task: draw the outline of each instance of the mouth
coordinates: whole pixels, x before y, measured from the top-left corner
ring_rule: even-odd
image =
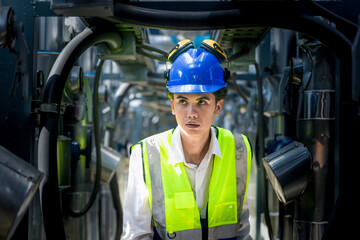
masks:
[[[189,128],[196,128],[200,127],[200,124],[196,123],[189,122],[191,123],[186,123],[186,126]]]

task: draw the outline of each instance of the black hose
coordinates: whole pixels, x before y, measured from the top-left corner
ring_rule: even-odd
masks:
[[[114,3],[114,15],[122,21],[138,25],[145,25],[149,27],[154,27],[166,24],[165,25],[172,29],[177,29],[200,30],[195,27],[201,24],[201,28],[209,30],[209,27],[219,25],[225,21],[220,18],[222,17],[224,18],[232,16],[237,16],[238,9],[225,10],[217,11],[201,11],[196,12],[192,11],[174,11],[154,9],[142,7],[134,6],[129,4],[123,3]],[[212,21],[214,16],[221,21],[216,23]],[[221,26],[224,28],[227,26],[223,25]]]
[[[120,196],[117,179],[117,174],[115,173],[110,182],[110,187],[112,195],[112,198],[115,210],[116,210],[116,220],[117,218],[116,231],[115,240],[120,240],[121,235],[122,235],[123,215],[122,209]]]
[[[41,120],[38,153],[39,168],[44,174],[44,178],[41,184],[40,193],[45,233],[47,239],[58,240],[64,240],[66,239],[61,208],[60,197],[58,187],[57,158],[57,142],[59,115],[59,110],[62,95],[66,81],[71,69],[75,62],[82,53],[90,47],[101,42],[105,42],[109,45],[110,49],[119,49],[121,45],[121,37],[115,29],[110,29],[102,27],[93,29],[87,28],[73,39],[62,51],[55,62],[52,68],[45,86],[42,102],[48,106],[41,113]]]
[[[41,130],[39,137],[38,156],[38,167],[40,171],[44,172],[44,177],[39,189],[40,191],[40,195],[43,218],[44,228],[47,239],[61,240],[65,240],[66,238],[63,220],[60,200],[57,171],[57,133],[59,117],[59,114],[47,112],[48,113],[42,113],[40,122]]]
[[[100,75],[104,60],[99,60],[97,67],[94,81],[93,96],[93,115],[94,121],[93,126],[95,143],[96,157],[96,171],[94,184],[89,200],[81,210],[75,210],[77,211],[72,210],[69,205],[68,211],[70,216],[75,218],[80,217],[86,214],[90,210],[92,206],[95,201],[99,191],[101,183],[101,176],[102,162],[101,158],[100,137],[100,126],[99,107],[98,90],[100,79]]]
[[[100,59],[97,64],[94,82],[93,99],[94,127],[95,135],[96,153],[97,159],[96,174],[96,178],[95,183],[99,183],[98,189],[99,189],[100,185],[100,180],[101,174],[97,174],[101,171],[101,160],[100,137],[100,125],[98,97],[98,89],[100,81],[100,77],[103,65],[105,61]],[[118,223],[121,222],[121,228],[117,223],[116,231],[115,240],[120,240],[122,232],[122,215],[121,202],[119,196],[119,192],[117,182],[116,172],[110,182],[110,187],[112,194],[113,203],[116,211],[116,218]],[[101,208],[100,206],[99,217],[100,215],[99,223],[99,227],[102,228],[101,221]],[[97,187],[94,186],[93,192],[96,198],[98,190],[94,189]],[[99,179],[97,179],[98,175],[99,175]],[[119,208],[120,205],[120,210]]]
[[[264,167],[261,163],[261,158],[264,157],[265,148],[264,139],[264,125],[263,104],[262,83],[262,79],[260,70],[259,65],[255,62],[257,84],[258,96],[258,147],[259,151],[258,156],[259,161],[258,164],[258,168],[260,172],[261,188],[262,201],[264,213],[265,221],[268,229],[269,239],[273,240],[274,237],[271,222],[269,211],[267,198],[268,196],[266,175]]]

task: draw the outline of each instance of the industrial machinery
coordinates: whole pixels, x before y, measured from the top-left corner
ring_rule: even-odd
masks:
[[[122,232],[122,203],[126,189],[130,147],[145,137],[177,126],[165,90],[164,72],[171,67],[167,57],[169,50],[180,40],[191,39],[197,48],[203,39],[213,39],[222,46],[229,58],[224,64],[230,71],[229,92],[221,115],[216,118],[216,125],[249,136],[254,153],[248,197],[252,239],[316,240],[321,239],[356,239],[358,234],[355,220],[359,211],[356,203],[356,169],[358,138],[360,131],[360,39],[359,23],[360,2],[355,0],[226,1],[206,0],[189,1],[109,0],[25,0],[1,0],[0,8],[0,239],[79,240],[120,239]]]

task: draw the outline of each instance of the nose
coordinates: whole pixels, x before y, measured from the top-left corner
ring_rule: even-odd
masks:
[[[188,110],[187,117],[191,119],[196,118],[194,119],[198,118],[198,113],[196,105],[189,105]]]

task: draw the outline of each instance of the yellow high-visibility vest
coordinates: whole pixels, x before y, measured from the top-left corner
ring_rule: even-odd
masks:
[[[191,239],[201,239],[201,230],[200,215],[192,189],[184,167],[184,163],[168,164],[173,129],[168,131],[152,136],[141,141],[144,173],[144,177],[149,194],[150,206],[153,217],[153,223],[162,239],[172,239],[176,238]],[[209,239],[226,238],[236,236],[239,225],[239,221],[245,200],[250,173],[251,165],[251,149],[250,144],[246,136],[242,135],[235,137],[230,131],[216,127],[222,158],[215,156],[213,162],[213,168],[209,186],[209,195],[207,212],[207,216],[209,232]],[[212,233],[216,235],[211,237]]]

